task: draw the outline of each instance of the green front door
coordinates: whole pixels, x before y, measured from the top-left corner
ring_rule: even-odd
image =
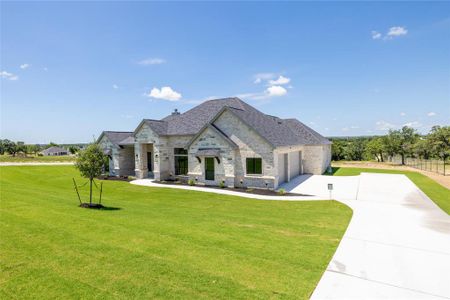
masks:
[[[214,172],[215,174],[214,167],[214,158],[212,157],[206,157],[205,160],[205,180],[214,180]]]

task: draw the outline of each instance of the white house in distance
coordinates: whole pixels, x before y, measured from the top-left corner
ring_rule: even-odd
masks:
[[[187,179],[195,180],[197,184],[212,185],[219,185],[221,182],[230,187],[247,187],[275,189],[282,183],[288,181],[302,173],[322,174],[330,164],[331,156],[331,142],[296,119],[282,119],[261,112],[238,98],[227,98],[207,101],[183,113],[176,110],[170,115],[160,120],[143,119],[134,132],[117,132],[105,131],[100,135],[98,142],[110,158],[110,174],[118,176],[134,175],[138,178],[152,178],[156,180]]]

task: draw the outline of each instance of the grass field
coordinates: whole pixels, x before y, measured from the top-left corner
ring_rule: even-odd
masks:
[[[352,211],[346,206],[334,201],[289,202],[253,200],[216,194],[170,189],[135,186],[125,182],[104,181],[104,203],[112,209],[99,211],[80,208],[71,181],[74,176],[79,183],[83,182],[72,166],[22,166],[18,167],[0,167],[1,201],[0,232],[1,236],[0,253],[0,299],[85,298],[196,298],[228,298],[232,299],[265,298],[309,298],[332,256],[350,220]],[[83,188],[83,198],[87,197],[87,189]]]
[[[448,214],[450,214],[450,190],[449,190],[423,174],[411,171],[390,170],[384,169],[362,168],[347,168],[333,167],[333,176],[350,176],[359,175],[361,172],[374,173],[404,174],[413,182],[432,200],[443,210]]]
[[[28,155],[25,157],[17,156],[13,157],[10,155],[0,155],[0,162],[74,162],[76,158],[75,156],[66,155],[64,156],[42,156]]]

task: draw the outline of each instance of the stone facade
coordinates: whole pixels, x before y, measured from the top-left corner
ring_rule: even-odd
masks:
[[[311,145],[302,145],[279,147],[275,147],[259,134],[242,119],[236,116],[234,112],[226,109],[219,114],[196,135],[158,135],[144,120],[134,132],[134,146],[117,147],[104,138],[99,141],[103,148],[112,149],[111,164],[112,175],[122,175],[128,173],[134,173],[137,178],[153,178],[157,180],[165,180],[178,178],[194,180],[197,184],[210,185],[216,185],[223,184],[229,187],[242,187],[275,189],[282,183],[304,173],[317,174],[322,174],[330,164],[331,154],[331,144]],[[187,175],[175,175],[175,148],[187,149],[188,167]],[[260,158],[262,163],[262,174],[247,174],[246,158]],[[214,157],[214,180],[206,180],[205,157]]]

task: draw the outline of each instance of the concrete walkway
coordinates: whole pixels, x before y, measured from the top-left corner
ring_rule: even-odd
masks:
[[[299,176],[282,187],[291,192],[312,195],[311,197],[281,197],[254,195],[224,190],[198,187],[161,185],[148,180],[135,180],[132,184],[183,189],[225,194],[265,200],[289,200],[296,201],[329,199],[330,195],[326,184],[333,183],[334,189],[330,197],[348,205],[353,209],[353,216],[337,250],[322,277],[311,298],[316,299],[450,299],[450,217],[438,207],[404,175],[363,173],[359,176]]]
[[[223,189],[219,189],[197,186],[173,185],[156,183],[153,179],[140,179],[129,182],[132,184],[144,186],[163,188],[170,188],[187,190],[205,192],[229,195],[261,200],[272,200],[295,201],[324,200],[324,198],[319,196],[270,196],[253,194]]]

